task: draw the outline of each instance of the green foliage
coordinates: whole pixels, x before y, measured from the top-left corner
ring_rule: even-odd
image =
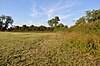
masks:
[[[95,22],[96,20],[100,20],[100,8],[99,10],[94,10],[92,11],[88,10],[90,11],[86,11],[86,18],[87,22],[92,23],[90,22]]]
[[[60,32],[67,31],[68,28],[64,27],[55,27],[54,30],[54,32]]]
[[[48,24],[52,27],[41,26],[43,25],[39,26],[30,25],[32,26],[23,25],[21,26],[16,26],[8,28],[7,31],[20,32],[47,32],[60,31],[60,30],[63,31],[67,31],[65,30],[69,27],[66,25],[66,26],[61,23],[58,23],[58,21],[60,21],[59,17],[58,16],[54,16],[56,17],[50,20],[48,20]]]
[[[83,17],[79,18],[76,23],[76,25],[82,25],[86,23],[84,15]]]
[[[30,26],[24,25],[22,26],[16,26],[8,28],[8,31],[19,32],[50,32],[54,30],[55,29],[51,27],[47,27],[40,25],[42,26],[36,26],[32,25]]]
[[[60,21],[59,17],[58,16],[54,16],[56,17],[50,20],[48,20],[49,27],[50,26],[55,29],[52,31],[56,32],[59,32],[66,31],[68,28],[67,24],[66,26],[61,23],[57,22]]]
[[[56,15],[54,19],[53,17],[50,21],[49,19],[48,22],[49,26],[54,27],[56,27],[58,23],[58,21],[60,21],[59,17],[57,16]]]
[[[63,27],[65,26],[61,23],[59,23],[57,27]]]
[[[66,24],[66,26],[61,23],[59,23],[57,27],[54,28],[54,32],[63,32],[68,30],[68,26]]]
[[[83,25],[75,25],[69,28],[71,29],[68,30],[72,31],[76,31],[84,33],[93,33],[100,32],[100,24],[98,23],[87,23]]]
[[[2,30],[2,22],[0,20],[0,30]]]
[[[21,28],[22,31],[24,31],[28,32],[28,26],[27,25],[23,25]]]
[[[11,16],[7,16],[3,15],[1,16],[0,17],[0,29],[3,30],[7,30],[7,29],[10,23],[12,26],[13,21],[14,22]],[[1,29],[2,28],[4,29]]]
[[[70,27],[70,29],[68,30],[73,31],[78,31],[86,33],[91,33],[100,32],[100,10],[95,10],[91,11],[86,11],[86,16],[84,16],[80,18],[77,20],[75,25]]]

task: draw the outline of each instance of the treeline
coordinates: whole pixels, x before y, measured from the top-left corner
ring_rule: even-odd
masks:
[[[39,26],[35,26],[33,25],[29,26],[25,25],[21,26],[12,26],[12,25],[14,21],[11,16],[6,16],[4,15],[0,16],[0,31],[6,31],[21,32],[34,32],[38,31],[36,32],[43,31],[41,32],[48,31],[46,32],[59,31],[79,31],[87,33],[94,32],[100,32],[100,9],[98,10],[86,11],[86,15],[84,16],[83,16],[76,21],[75,25],[74,25],[69,28],[68,27],[67,25],[63,25],[62,23],[59,23],[60,19],[58,16],[56,16],[50,20],[47,21],[49,22],[47,22],[49,26],[50,27],[42,26],[43,25]],[[8,26],[11,25],[11,26],[9,29]]]
[[[64,31],[68,29],[68,26],[66,25],[61,24],[63,23],[59,23],[60,20],[58,16],[56,16],[50,20],[48,20],[48,23],[50,27],[42,26],[43,25],[39,26],[35,26],[33,25],[29,26],[25,25],[21,26],[14,26],[12,25],[14,21],[11,16],[7,16],[4,15],[0,16],[0,31],[8,31],[12,32],[10,31],[15,32],[46,32],[59,31]],[[11,26],[9,29],[8,26],[11,25]]]
[[[54,30],[54,28],[47,27],[43,26],[36,26],[32,25],[30,26],[25,25],[21,26],[16,26],[8,28],[7,32],[8,31],[19,32],[33,32],[44,31],[42,32],[47,31],[48,32],[49,31],[50,32]]]
[[[60,31],[64,31],[68,29],[68,27],[66,26],[61,26],[51,27],[41,26],[43,25],[39,26],[30,25],[32,26],[30,26],[25,25],[21,26],[17,26],[11,27],[6,30],[7,31],[20,32],[47,32]]]

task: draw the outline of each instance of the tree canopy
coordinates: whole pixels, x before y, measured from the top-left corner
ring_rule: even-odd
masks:
[[[3,30],[7,30],[7,29],[10,23],[11,27],[14,21],[11,16],[7,16],[3,15],[1,16],[0,17],[0,28]]]
[[[58,16],[56,16],[50,20],[48,20],[48,22],[49,26],[54,27],[56,27],[57,26],[59,22],[57,21],[61,21],[60,20]]]
[[[91,10],[86,11],[86,15],[84,16],[83,16],[76,21],[75,25],[74,25],[70,28],[76,31],[90,32],[99,32],[100,30],[100,8],[99,10],[95,10],[89,11]]]

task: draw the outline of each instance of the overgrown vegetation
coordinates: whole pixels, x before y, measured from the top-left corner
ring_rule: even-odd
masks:
[[[91,33],[100,32],[100,10],[94,10],[92,11],[86,11],[86,16],[84,16],[80,18],[77,20],[75,25],[69,28],[73,31],[74,29],[74,31],[78,31],[87,33]]]
[[[0,66],[100,66],[100,10],[95,10],[91,11],[87,11],[85,16],[82,17],[77,20],[75,25],[74,25],[69,28],[61,23],[57,22],[60,21],[59,17],[57,17],[50,20],[48,22],[53,24],[49,27],[41,26],[38,27],[33,25],[30,26],[24,25],[22,27],[16,26],[15,27],[7,28],[6,31],[12,31],[10,32],[0,32]],[[2,23],[2,20],[1,23],[1,27],[4,27]],[[41,32],[43,32],[43,31],[48,33],[40,33]],[[34,33],[35,32],[39,32],[39,33]],[[57,20],[55,19],[57,18]]]
[[[53,66],[57,65],[58,66],[72,66],[70,65],[79,66],[99,66],[100,64],[100,36],[95,35],[84,34],[76,32],[56,33],[6,33],[8,32],[4,33],[5,32],[1,33],[0,34],[0,64],[3,66],[27,66],[25,65],[32,66],[49,66],[49,65]]]

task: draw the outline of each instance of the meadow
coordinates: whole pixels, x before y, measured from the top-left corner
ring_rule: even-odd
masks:
[[[87,34],[79,32],[68,32],[50,33],[35,33],[29,32],[31,33],[19,32],[0,32],[0,66],[99,66],[100,64],[100,35],[99,33],[93,34]]]

